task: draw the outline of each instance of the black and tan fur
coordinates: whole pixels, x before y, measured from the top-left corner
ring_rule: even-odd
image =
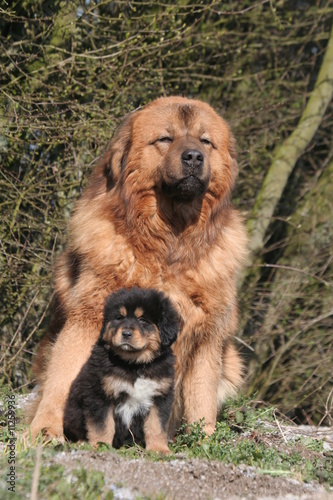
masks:
[[[132,288],[128,290],[122,289],[107,298],[104,313],[104,320],[99,339],[93,348],[91,355],[72,385],[65,408],[64,425],[65,436],[72,440],[88,440],[93,446],[102,441],[118,447],[128,442],[145,443],[147,449],[165,453],[169,452],[167,441],[167,425],[171,413],[174,389],[174,356],[169,346],[176,340],[179,327],[179,317],[171,302],[163,293],[149,289]]]

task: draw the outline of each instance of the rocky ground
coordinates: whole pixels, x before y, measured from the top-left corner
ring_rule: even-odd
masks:
[[[114,498],[130,500],[143,497],[175,499],[231,499],[246,499],[325,500],[333,499],[333,493],[328,492],[321,486],[317,484],[306,484],[286,478],[259,474],[252,467],[227,465],[221,462],[195,459],[186,459],[180,456],[168,462],[151,462],[143,458],[137,459],[126,459],[113,452],[96,453],[84,451],[73,451],[69,453],[61,452],[54,457],[54,462],[64,465],[69,472],[80,465],[86,468],[102,471],[105,475],[107,485],[114,492]]]

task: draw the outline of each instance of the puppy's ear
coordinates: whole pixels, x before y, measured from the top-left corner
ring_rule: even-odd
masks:
[[[158,327],[160,334],[162,347],[169,347],[176,340],[180,327],[180,318],[176,310],[171,303],[169,299],[164,298],[162,304],[159,325],[158,323]]]
[[[127,115],[123,121],[107,149],[101,159],[101,163],[105,169],[103,173],[107,180],[107,189],[109,192],[117,182],[122,172],[125,168],[128,154],[130,150],[132,139],[132,132],[133,124],[137,111],[134,111]]]
[[[104,338],[104,337],[106,330],[107,323],[104,321],[102,326],[98,340],[99,343],[103,342]]]
[[[110,325],[110,315],[112,311],[114,304],[114,294],[108,296],[105,300],[104,305],[103,318],[103,322],[98,340],[100,344],[108,341],[107,336],[108,338],[107,332],[108,328]]]

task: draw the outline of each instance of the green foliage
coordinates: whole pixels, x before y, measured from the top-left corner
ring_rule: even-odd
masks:
[[[306,482],[316,479],[329,485],[333,484],[332,452],[323,452],[323,442],[309,438],[294,439],[283,445],[276,432],[277,427],[266,427],[269,423],[274,421],[274,407],[257,408],[249,401],[242,401],[240,406],[232,402],[237,408],[227,407],[217,425],[215,433],[211,436],[204,435],[204,421],[183,428],[181,433],[177,437],[171,450],[176,453],[186,453],[188,457],[193,457],[219,460],[236,465],[244,464],[248,466],[255,466],[261,473],[273,475],[284,475],[301,478]],[[309,453],[304,452],[305,448]]]
[[[51,293],[51,270],[56,256],[64,246],[66,222],[96,160],[126,113],[158,96],[178,94],[205,99],[228,119],[238,142],[240,173],[234,199],[246,217],[251,209],[276,147],[291,133],[301,114],[306,100],[313,87],[327,43],[333,8],[332,0],[307,1],[299,3],[276,0],[264,3],[232,0],[228,2],[166,1],[162,2],[64,1],[15,0],[2,6],[0,22],[1,64],[0,91],[0,281],[1,379],[17,387],[26,385],[31,378],[31,364],[39,339],[46,329]],[[327,259],[330,238],[327,226],[323,223],[311,256],[310,275],[320,276],[330,286],[318,289],[318,280],[308,281],[308,289],[296,290],[292,309],[276,318],[269,307],[273,288],[279,283],[271,269],[259,273],[254,269],[242,295],[243,337],[250,346],[260,345],[256,350],[255,368],[251,368],[254,388],[262,389],[261,395],[280,407],[317,422],[330,413],[330,369],[327,360],[332,342],[332,328],[327,317],[310,326],[316,317],[321,318],[332,284],[332,268]],[[330,158],[331,128],[333,111],[331,106],[311,146],[302,159],[283,199],[276,221],[269,230],[264,263],[276,265],[288,246],[289,218],[326,167]],[[301,329],[306,327],[307,337],[300,335],[284,353],[282,364],[274,364],[276,352]],[[299,363],[297,373],[293,373],[294,362],[302,359],[306,351],[306,360],[302,369],[310,382],[303,391],[304,382]],[[272,338],[267,313],[278,330]],[[313,359],[308,355],[311,343],[319,348],[312,350]]]

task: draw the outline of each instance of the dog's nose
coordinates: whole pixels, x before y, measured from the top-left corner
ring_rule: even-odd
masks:
[[[188,149],[183,152],[181,156],[181,160],[183,165],[184,172],[187,176],[193,174],[198,175],[202,174],[204,161],[204,157],[202,153],[198,150],[192,149]]]
[[[132,331],[130,330],[123,330],[122,333],[122,337],[124,340],[129,339],[132,337]]]

